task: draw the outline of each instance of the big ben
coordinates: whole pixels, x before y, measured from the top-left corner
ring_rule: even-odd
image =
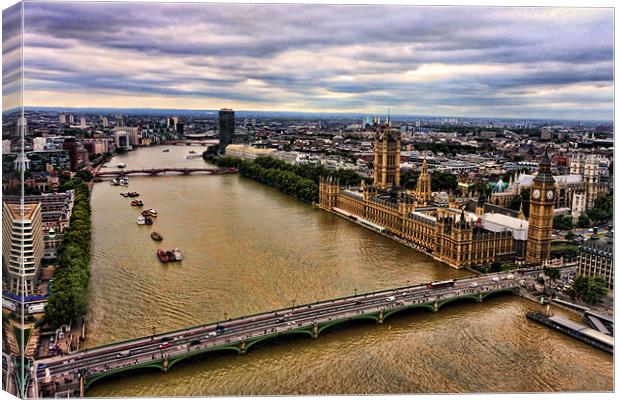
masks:
[[[551,172],[551,164],[546,150],[539,167],[539,171],[532,183],[530,198],[529,222],[526,261],[529,264],[539,265],[550,257],[555,198],[555,180]]]

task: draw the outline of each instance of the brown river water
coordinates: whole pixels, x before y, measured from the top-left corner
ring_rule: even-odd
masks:
[[[454,270],[391,240],[239,175],[132,177],[128,188],[110,186],[107,181],[93,185],[93,247],[86,347],[267,310],[385,288],[467,276],[470,272]],[[436,313],[419,311],[394,317],[381,326],[367,322],[335,328],[314,341],[304,337],[284,338],[257,346],[245,355],[215,354],[175,365],[168,373],[145,371],[99,381],[87,391],[87,396],[177,396],[396,393],[578,391],[609,391],[613,389],[613,357],[545,327],[526,320],[525,311],[538,306],[516,296],[506,295],[488,299],[483,303],[461,303],[447,306]],[[170,146],[170,152],[162,153],[163,146],[141,149],[114,158],[108,168],[115,169],[118,162],[127,163],[126,169],[158,167],[205,167],[203,159],[185,159],[190,148],[201,154],[203,147]],[[127,190],[140,192],[146,208],[156,208],[159,214],[153,226],[138,226],[135,221],[139,211],[118,193]],[[180,247],[185,259],[179,264],[161,264],[154,255],[157,248]],[[149,238],[152,230],[160,232],[165,239],[157,244]]]

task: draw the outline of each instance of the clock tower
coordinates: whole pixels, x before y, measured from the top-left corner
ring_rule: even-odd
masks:
[[[551,163],[546,150],[539,167],[539,172],[533,180],[531,188],[530,201],[529,222],[527,246],[526,261],[529,264],[539,265],[550,257],[552,229],[553,225],[555,198],[556,193],[555,180],[551,172]]]

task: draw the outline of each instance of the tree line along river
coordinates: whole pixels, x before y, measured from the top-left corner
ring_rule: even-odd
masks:
[[[93,239],[86,347],[277,308],[392,287],[467,276],[469,272],[449,268],[409,248],[238,175],[131,177],[129,188],[111,186],[107,182],[95,183],[92,195]],[[319,394],[559,391],[612,391],[613,357],[525,319],[524,312],[537,306],[513,295],[489,299],[481,304],[454,304],[437,313],[417,312],[395,317],[385,325],[362,323],[338,328],[314,341],[293,337],[259,345],[245,356],[215,354],[181,364],[166,373],[145,371],[121,377],[98,381],[86,394],[90,396],[178,396]],[[162,152],[163,147],[144,148],[113,158],[108,169],[123,161],[127,169],[159,167],[204,167],[203,159],[185,159],[190,148],[200,152],[205,148],[170,146],[170,152]],[[140,192],[145,207],[159,211],[153,226],[138,226],[135,221],[139,211],[118,193],[128,190]],[[180,248],[185,258],[180,264],[161,264],[154,254],[158,248]],[[154,229],[164,236],[163,242],[153,242],[149,235]]]

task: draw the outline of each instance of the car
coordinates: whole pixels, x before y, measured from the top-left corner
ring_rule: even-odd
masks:
[[[171,340],[169,337],[165,337],[161,338],[160,342],[167,342]]]
[[[214,331],[210,332],[206,335],[206,338],[214,337],[218,334]]]
[[[131,352],[129,351],[131,350],[126,350],[119,352],[117,355],[118,358],[123,357],[129,356]]]
[[[390,296],[386,298],[386,301],[391,302],[393,302],[395,300],[395,296]]]
[[[55,338],[54,336],[50,336],[49,341],[50,343],[54,343],[55,339]]]
[[[474,288],[478,286],[478,283],[474,282],[473,281],[470,285],[470,287]]]
[[[492,281],[497,282],[501,279],[500,278],[496,276],[497,277],[494,277],[493,276]]]
[[[277,322],[282,323],[286,322],[285,321],[285,319],[283,318],[279,318],[277,321]]]
[[[170,343],[166,342],[163,343],[159,345],[159,349],[166,349],[170,347],[171,346]]]
[[[217,332],[223,332],[227,329],[225,327],[221,326],[217,326],[216,329]]]
[[[196,340],[192,340],[190,343],[190,346],[193,346],[198,345],[202,342],[198,339],[194,339]]]
[[[358,300],[354,303],[357,305],[360,305],[364,303],[360,300]]]

